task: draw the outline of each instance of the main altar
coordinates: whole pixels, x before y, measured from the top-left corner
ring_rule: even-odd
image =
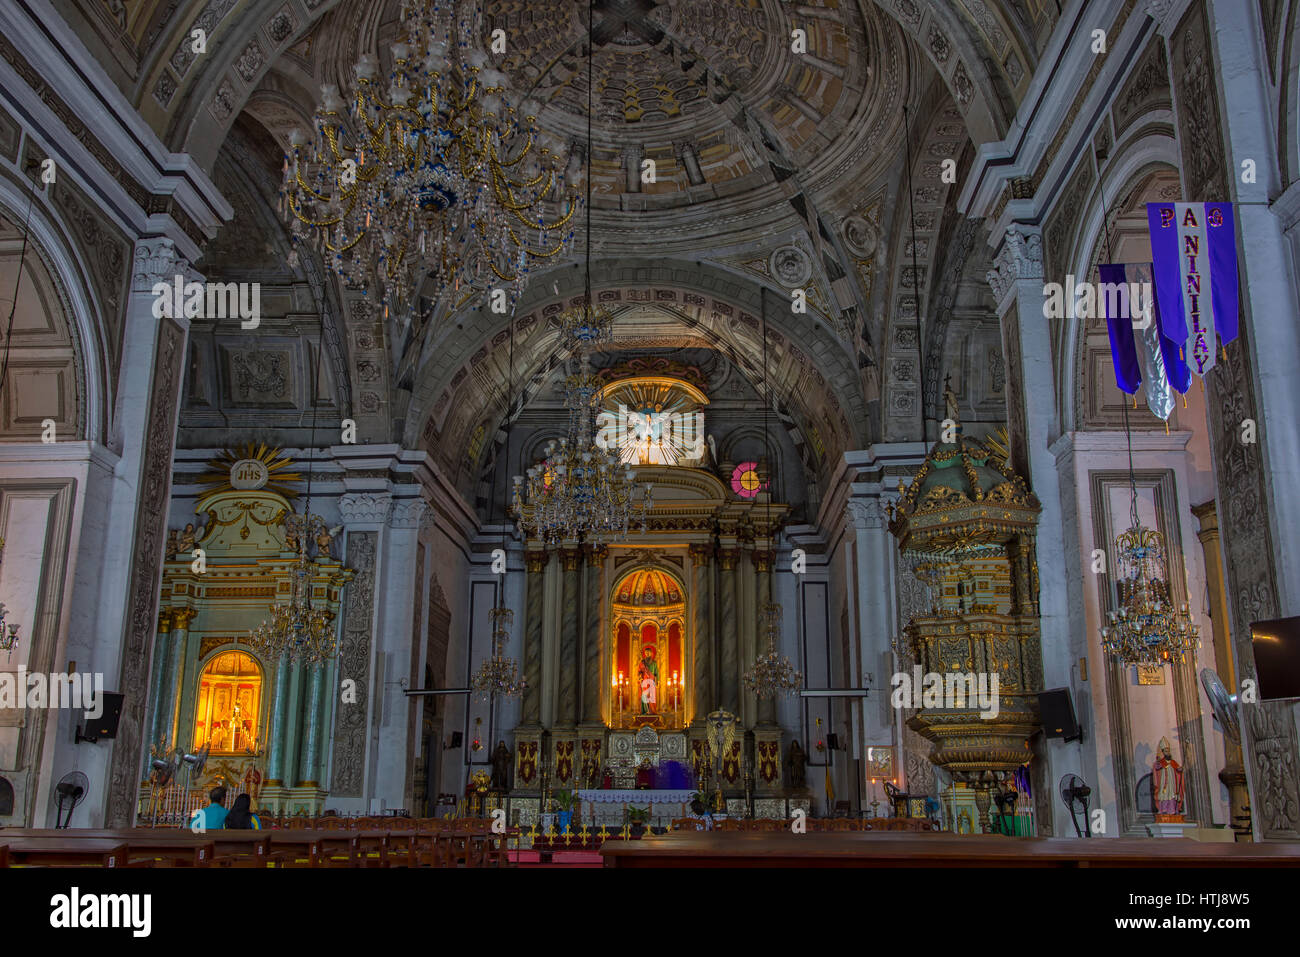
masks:
[[[754,462],[716,461],[703,441],[704,380],[698,371],[664,359],[653,366],[604,369],[603,418],[640,483],[652,483],[655,497],[643,530],[611,543],[526,541],[522,668],[527,684],[513,736],[516,762],[508,798],[513,818],[526,825],[558,791],[577,792],[585,820],[622,822],[624,807],[648,808],[655,819],[682,815],[711,761],[719,767],[706,784],[711,795],[720,787],[730,812],[782,818],[788,809],[782,757],[785,743],[774,705],[745,690],[742,679],[760,639],[755,608],[771,589],[776,534],[790,507],[770,500]],[[736,716],[736,733],[723,754],[709,756],[704,716],[719,709]],[[661,428],[618,429],[629,415]],[[684,800],[648,800],[645,793],[668,791]],[[663,776],[675,768],[671,786]]]

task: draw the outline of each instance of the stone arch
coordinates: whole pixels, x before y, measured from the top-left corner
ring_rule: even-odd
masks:
[[[1094,182],[1080,206],[1088,212],[1075,225],[1071,241],[1062,257],[1065,271],[1075,276],[1077,282],[1093,278],[1105,247],[1103,231],[1104,206],[1114,218],[1118,206],[1143,179],[1159,169],[1177,173],[1181,162],[1176,141],[1166,133],[1150,133],[1127,143],[1103,168],[1099,185]],[[1060,339],[1060,355],[1056,357],[1056,380],[1058,384],[1056,435],[1084,428],[1083,405],[1085,383],[1082,371],[1084,363],[1085,323],[1077,318],[1063,320],[1066,324]],[[1139,402],[1139,415],[1147,415]],[[1064,275],[1053,279],[1064,281]]]
[[[654,305],[675,327],[679,342],[721,351],[753,382],[761,379],[759,296],[751,279],[743,284],[717,267],[668,261],[622,260],[617,267],[593,264],[593,289],[599,300],[621,309]],[[823,446],[838,453],[863,443],[866,435],[866,411],[853,363],[840,341],[826,331],[798,327],[787,313],[768,307],[769,364],[774,371],[772,386],[779,417],[783,409],[797,427],[821,429],[827,425],[807,404],[809,395],[825,395],[833,435],[819,435]],[[487,309],[463,313],[465,330],[427,350],[435,357],[421,370],[407,419],[406,443],[456,447],[473,427],[464,423],[449,430],[453,409],[474,405],[467,397],[481,394],[484,406],[501,406],[509,333]],[[532,285],[514,320],[516,347],[514,381],[527,388],[559,363],[554,346],[559,334],[550,319],[581,297],[581,282],[567,269],[550,289],[545,277]],[[820,471],[826,462],[808,461],[813,471]],[[453,346],[439,352],[438,345]]]
[[[38,288],[43,289],[42,305],[58,311],[52,315],[43,314],[40,322],[48,328],[30,351],[16,341],[12,354],[6,391],[16,387],[15,370],[24,368],[20,354],[28,352],[32,363],[54,362],[73,378],[59,394],[73,399],[75,405],[66,421],[76,437],[106,443],[110,430],[110,371],[118,360],[109,326],[121,316],[108,317],[95,291],[83,250],[65,233],[62,217],[48,209],[43,192],[31,202],[23,286],[19,291],[20,304]],[[7,223],[15,244],[20,243],[31,189],[0,175],[0,221]],[[0,423],[14,441],[39,441],[41,428],[39,419],[13,430]],[[15,269],[20,254],[16,244],[11,252]],[[60,415],[54,415],[57,430],[63,427]],[[14,404],[6,398],[3,408],[12,409]],[[0,312],[7,325],[8,308]],[[21,335],[21,326],[15,325],[16,337]],[[36,276],[39,287],[30,284]],[[12,284],[5,289],[12,296]],[[53,372],[56,365],[46,365]]]

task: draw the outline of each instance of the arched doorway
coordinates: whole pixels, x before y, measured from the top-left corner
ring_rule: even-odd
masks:
[[[686,590],[677,576],[657,567],[638,567],[620,577],[612,593],[612,649],[610,726],[618,730],[650,726],[662,731],[684,729],[690,720],[687,695]]]
[[[253,657],[242,652],[230,651],[216,655],[204,668],[200,677],[192,740],[194,749],[208,746],[212,754],[253,754],[259,750],[263,680],[262,668]]]

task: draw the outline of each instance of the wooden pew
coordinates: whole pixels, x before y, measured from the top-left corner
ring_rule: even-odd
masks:
[[[216,835],[237,835],[258,833],[216,830],[199,835],[183,828],[154,829],[148,828],[126,829],[34,829],[6,829],[5,835],[49,842],[55,845],[71,839],[100,839],[127,844],[133,861],[152,860],[159,866],[204,867],[215,865],[224,866],[255,854],[256,842],[247,840],[216,841]]]
[[[34,838],[11,837],[6,835],[5,839],[10,866],[81,867],[118,868],[136,866],[151,866],[152,860],[133,863],[130,859],[128,845],[111,839],[72,837],[60,842]]]

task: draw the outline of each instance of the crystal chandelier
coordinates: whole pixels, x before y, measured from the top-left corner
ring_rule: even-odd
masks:
[[[767,651],[756,659],[752,668],[743,675],[744,686],[760,698],[796,693],[802,686],[803,678],[788,659],[777,652],[776,647],[781,634],[782,606],[770,600],[770,593],[757,610],[760,638],[766,636]],[[765,288],[761,288],[762,356],[764,395],[764,433],[765,455],[763,471],[767,471],[767,463],[771,461],[769,418],[771,403],[768,369]],[[771,480],[766,476],[762,487],[767,488],[767,531],[769,535],[773,533],[771,514]]]
[[[1107,614],[1107,626],[1101,629],[1104,651],[1126,664],[1162,664],[1166,662],[1183,662],[1186,655],[1193,652],[1199,641],[1198,629],[1193,620],[1187,603],[1176,606],[1170,598],[1163,536],[1141,525],[1134,514],[1133,525],[1116,539],[1118,574],[1116,583],[1117,609]]]
[[[645,532],[647,513],[652,503],[652,483],[637,487],[633,468],[622,464],[620,451],[598,437],[594,427],[601,382],[591,372],[590,356],[593,347],[612,339],[612,314],[603,305],[596,305],[591,288],[591,127],[592,109],[590,21],[589,25],[586,198],[585,295],[581,304],[561,315],[561,348],[577,356],[577,371],[565,379],[566,406],[570,417],[565,439],[547,444],[546,459],[528,469],[525,476],[514,476],[513,500],[521,534],[553,544],[566,540],[594,542],[625,539],[632,524],[639,523]]]
[[[568,144],[537,126],[538,103],[512,94],[507,76],[490,64],[483,48],[482,6],[455,0],[403,0],[400,39],[391,46],[392,70],[383,77],[375,54],[363,54],[355,66],[356,90],[347,101],[335,85],[324,85],[312,135],[294,130],[285,160],[281,208],[297,243],[309,242],[325,257],[327,266],[353,287],[380,287],[385,310],[406,306],[428,278],[439,296],[449,292],[456,306],[477,289],[504,288],[513,303],[521,292],[535,260],[552,258],[572,245],[573,231],[568,225],[578,205],[581,166],[568,156]]]
[[[20,624],[6,624],[5,618],[8,613],[6,606],[0,601],[0,649],[11,655],[17,643]],[[0,537],[0,558],[3,554],[4,540]]]
[[[792,694],[801,689],[803,682],[802,674],[794,668],[789,659],[777,653],[776,646],[780,634],[783,611],[781,604],[769,601],[759,605],[758,613],[760,635],[767,638],[767,651],[757,658],[752,668],[744,674],[743,679],[746,689],[761,698],[776,697],[782,694]]]
[[[288,601],[276,603],[271,609],[271,618],[249,633],[249,645],[266,660],[277,660],[283,653],[292,662],[319,663],[335,656],[337,643],[332,614],[324,607],[313,606],[311,596],[312,565],[307,554],[307,541],[326,531],[325,522],[318,515],[303,513],[285,516],[284,524],[287,543],[296,546],[298,554],[291,572],[291,593]]]
[[[1131,440],[1125,404],[1125,425],[1128,436],[1131,498],[1130,527],[1116,538],[1116,609],[1107,613],[1107,625],[1100,630],[1104,651],[1124,664],[1146,664],[1183,663],[1187,654],[1193,653],[1199,642],[1199,634],[1187,602],[1175,606],[1170,594],[1166,547],[1162,536],[1156,531],[1143,526],[1138,517],[1136,483],[1133,469]]]
[[[510,627],[513,621],[513,610],[499,606],[491,609],[490,616],[492,624],[491,655],[481,663],[478,670],[471,679],[471,688],[480,700],[489,700],[495,695],[514,697],[521,695],[527,687],[527,681],[519,676],[516,662],[505,655],[504,650],[510,635]]]

